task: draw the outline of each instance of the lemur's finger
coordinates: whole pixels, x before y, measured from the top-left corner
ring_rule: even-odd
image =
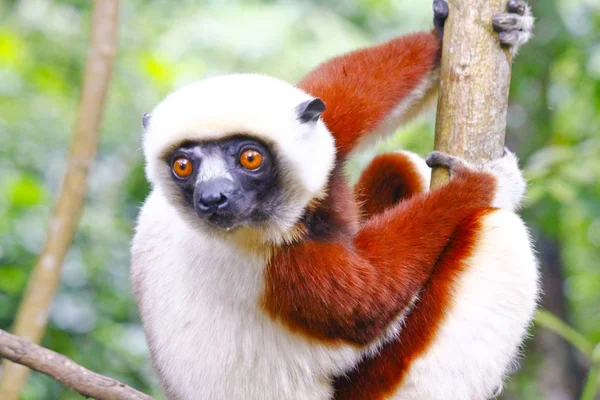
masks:
[[[522,0],[510,0],[508,4],[508,12],[511,13],[515,13],[522,16],[524,15],[527,9],[527,7],[526,3]]]
[[[533,20],[531,17],[521,16],[517,14],[511,13],[501,13],[493,16],[492,21],[493,28],[497,32],[517,30],[518,31],[530,31],[533,27]]]
[[[513,14],[507,13],[498,14],[493,16],[492,23],[493,27],[496,32],[508,31],[514,29],[516,29],[517,25],[517,17]]]
[[[434,27],[441,37],[443,36],[444,26],[449,13],[448,3],[444,0],[434,0],[433,4],[434,18]]]
[[[528,42],[531,36],[531,32],[525,32],[513,30],[509,31],[500,32],[499,37],[501,44],[508,46],[517,47]]]
[[[449,169],[453,169],[456,165],[460,163],[459,159],[453,156],[451,156],[439,151],[434,151],[430,153],[426,160],[426,164],[431,168],[440,167],[444,167]]]

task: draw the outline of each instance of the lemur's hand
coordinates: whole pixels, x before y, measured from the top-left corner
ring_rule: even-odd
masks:
[[[495,15],[492,20],[492,24],[495,31],[499,33],[499,38],[502,45],[510,48],[511,53],[516,54],[520,46],[528,42],[532,36],[534,24],[534,19],[530,8],[524,0],[509,0],[507,7],[507,12]]]
[[[511,53],[516,54],[520,46],[528,42],[532,35],[534,20],[530,8],[524,0],[509,0],[507,6],[507,12],[495,15],[492,19],[492,25],[495,31],[498,32],[501,44],[510,48]],[[449,12],[448,3],[444,0],[434,0],[433,3],[434,19],[433,20],[435,29],[441,39],[443,36],[444,26]]]
[[[514,211],[520,207],[526,188],[526,183],[519,168],[517,157],[506,148],[503,156],[490,162],[477,166],[471,164],[457,157],[451,156],[439,151],[435,151],[430,154],[426,161],[427,165],[432,168],[437,167],[444,167],[448,169],[450,174],[451,179],[465,173],[472,171],[478,171],[487,172],[493,175],[497,181],[495,197],[492,206],[510,211]]]

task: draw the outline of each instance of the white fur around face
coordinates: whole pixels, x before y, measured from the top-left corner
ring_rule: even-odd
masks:
[[[335,154],[334,140],[322,121],[303,123],[299,122],[296,110],[298,104],[313,98],[298,88],[277,79],[257,74],[237,74],[212,77],[186,86],[172,93],[154,109],[144,137],[144,151],[147,164],[146,171],[149,180],[156,185],[160,175],[157,170],[162,167],[160,158],[169,150],[186,140],[197,141],[218,139],[237,134],[247,134],[263,140],[276,146],[275,152],[284,161],[286,173],[294,176],[292,180],[303,186],[304,194],[299,200],[308,202],[323,190],[334,164]]]
[[[359,351],[351,346],[327,346],[294,334],[262,313],[259,303],[263,288],[263,273],[267,254],[245,250],[231,242],[216,239],[189,228],[172,206],[167,203],[159,189],[154,187],[140,214],[132,249],[132,279],[153,361],[170,398],[180,400],[233,400],[328,399],[332,396],[331,378],[355,365],[360,357]]]
[[[508,211],[498,210],[485,217],[483,227],[483,239],[479,241],[471,257],[464,261],[467,267],[457,283],[453,304],[428,350],[413,363],[400,387],[392,398],[396,400],[486,400],[493,397],[497,390],[501,389],[505,376],[515,361],[533,316],[538,296],[538,269],[527,230],[518,216]]]

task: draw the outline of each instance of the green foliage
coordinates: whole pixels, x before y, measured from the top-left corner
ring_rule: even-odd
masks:
[[[141,117],[172,89],[204,76],[232,72],[260,72],[293,81],[330,56],[411,31],[430,28],[430,1],[388,0],[307,1],[303,2],[255,0],[205,1],[130,0],[122,2],[120,46],[102,132],[99,154],[92,170],[89,194],[78,234],[66,260],[61,288],[52,309],[49,329],[43,344],[102,374],[110,375],[157,397],[161,392],[149,364],[147,349],[131,293],[128,276],[129,260],[128,247],[137,210],[149,189],[143,174],[141,147]],[[521,51],[514,68],[509,121],[508,145],[519,152],[531,185],[524,215],[537,237],[550,237],[560,247],[569,322],[579,334],[573,344],[600,342],[600,159],[600,6],[593,0],[546,0],[533,3],[538,20],[535,40]],[[81,0],[13,0],[0,2],[0,328],[9,328],[30,270],[43,243],[47,221],[64,171],[88,41],[90,2]],[[357,157],[348,172],[354,178],[376,151],[389,151],[403,147],[426,155],[433,145],[433,112],[399,132],[394,138]],[[506,389],[507,398],[536,399],[543,397],[538,378],[545,355],[529,345],[521,370]],[[79,397],[45,376],[33,374],[23,399],[75,399]],[[598,348],[585,361],[591,368],[583,399],[592,399],[598,375]]]
[[[542,310],[538,312],[536,319],[536,323],[540,326],[550,330],[563,338],[579,350],[586,358],[591,365],[586,380],[581,400],[594,400],[598,391],[600,384],[600,343],[594,345],[586,339],[583,335],[576,331],[551,313]]]

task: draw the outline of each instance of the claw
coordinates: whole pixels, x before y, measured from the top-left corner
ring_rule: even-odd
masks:
[[[511,13],[515,13],[522,16],[525,14],[526,10],[526,4],[524,1],[520,0],[510,0],[508,4],[508,11]]]

